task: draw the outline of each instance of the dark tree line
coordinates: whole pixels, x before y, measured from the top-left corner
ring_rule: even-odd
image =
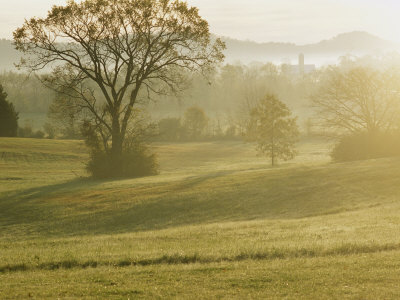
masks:
[[[15,109],[13,104],[7,100],[7,94],[4,90],[2,85],[0,85],[0,137],[13,137],[17,136],[18,128],[18,114]]]

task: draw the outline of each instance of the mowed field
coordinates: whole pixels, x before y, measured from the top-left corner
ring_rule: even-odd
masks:
[[[306,299],[396,299],[400,297],[400,158],[395,158],[336,164],[329,163],[329,145],[320,141],[304,141],[299,145],[300,155],[296,160],[271,168],[267,159],[256,156],[252,146],[238,142],[224,142],[153,145],[159,156],[161,174],[157,176],[127,180],[99,181],[88,179],[83,169],[88,156],[82,142],[2,138],[0,142],[0,299],[32,298],[39,299],[75,298],[156,299],[261,299],[265,298]]]

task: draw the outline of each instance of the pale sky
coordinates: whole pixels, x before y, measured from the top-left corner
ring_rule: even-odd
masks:
[[[274,41],[279,42],[292,42],[300,44],[311,43],[330,38],[340,33],[352,31],[365,31],[379,36],[385,39],[400,42],[400,0],[187,0],[189,4],[199,7],[201,15],[209,21],[212,32],[219,35],[245,40],[252,40],[260,42]],[[0,0],[0,38],[12,38],[12,32],[23,23],[24,18],[29,18],[33,16],[44,16],[49,8],[55,4],[64,4],[66,0]]]

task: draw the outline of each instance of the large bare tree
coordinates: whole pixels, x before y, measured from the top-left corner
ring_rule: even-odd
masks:
[[[180,90],[184,81],[184,73],[195,71],[205,72],[224,58],[222,51],[226,45],[218,39],[213,39],[209,31],[208,23],[199,16],[197,8],[188,6],[186,2],[165,0],[85,0],[79,3],[71,0],[64,6],[54,6],[45,18],[35,18],[25,21],[24,25],[13,33],[16,48],[27,55],[20,65],[34,71],[53,69],[52,76],[46,78],[46,82],[58,91],[64,93],[89,116],[103,138],[105,150],[114,159],[122,154],[124,141],[135,106],[143,95]]]
[[[329,133],[348,133],[366,132],[370,134],[378,132],[390,130],[399,126],[400,103],[399,74],[396,70],[389,70],[385,72],[366,67],[355,67],[349,70],[342,70],[337,67],[332,67],[326,71],[325,75],[319,83],[320,87],[317,93],[312,96],[312,101],[318,112],[318,118]]]

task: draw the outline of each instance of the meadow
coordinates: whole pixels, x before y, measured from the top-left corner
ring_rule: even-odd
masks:
[[[400,242],[398,238],[400,221],[400,158],[391,158],[335,164],[329,162],[330,145],[323,141],[305,140],[299,144],[300,155],[293,161],[271,168],[268,159],[257,157],[252,145],[235,142],[156,144],[155,149],[159,157],[160,175],[136,179],[105,181],[88,179],[84,169],[87,153],[82,141],[68,141],[1,138],[0,143],[0,299],[31,298],[100,298],[133,299],[139,298],[230,299],[284,298],[289,299],[394,299],[400,297]]]

